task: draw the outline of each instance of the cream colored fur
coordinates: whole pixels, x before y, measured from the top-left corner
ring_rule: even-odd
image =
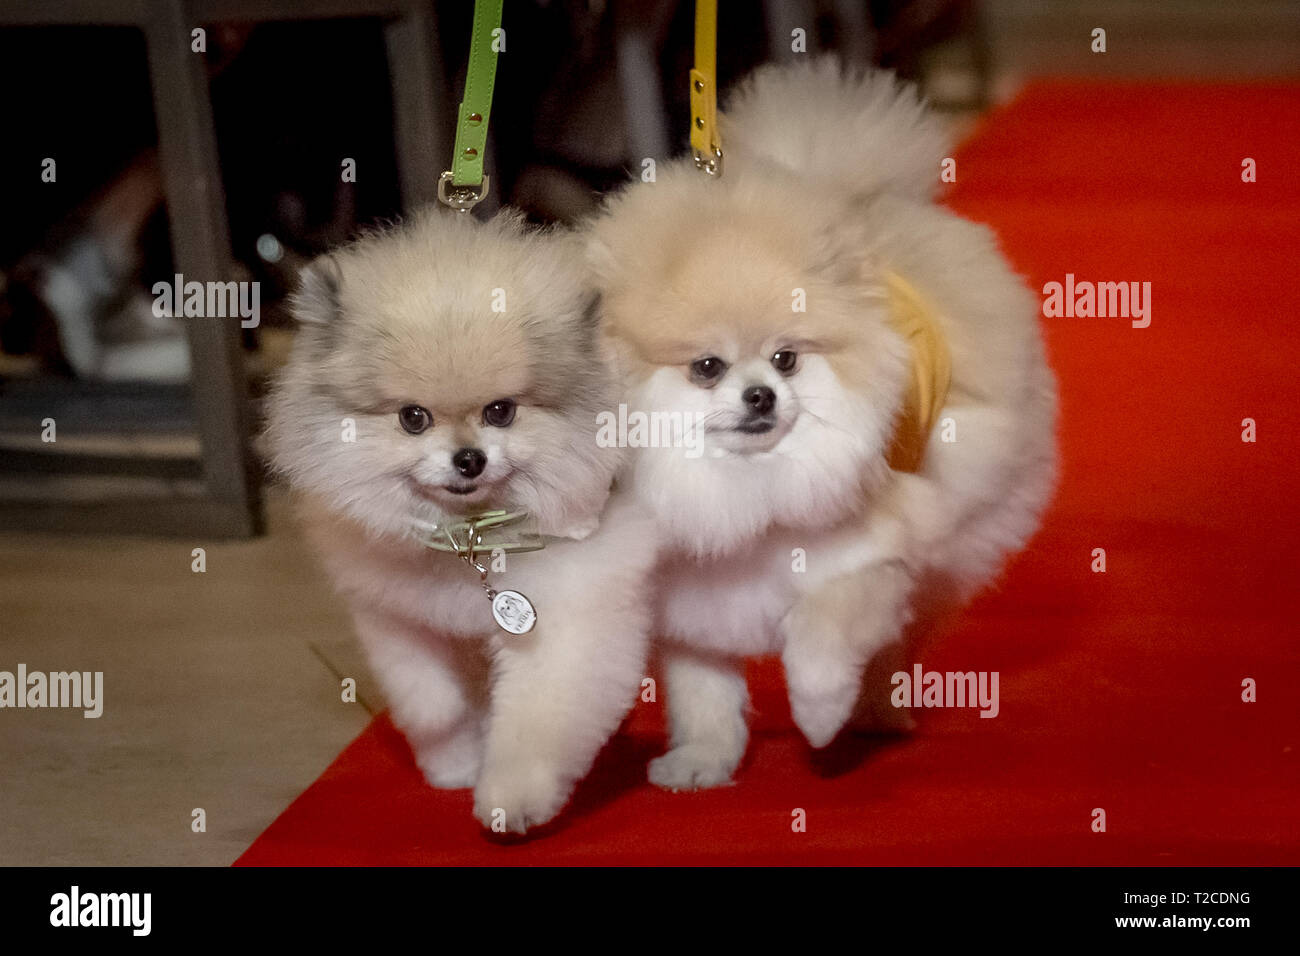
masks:
[[[673,789],[715,786],[730,781],[747,747],[744,659],[773,653],[783,660],[794,720],[814,748],[827,745],[848,722],[879,729],[904,729],[911,719],[886,704],[888,664],[908,660],[908,644],[935,609],[962,601],[995,579],[1007,556],[1026,545],[1055,486],[1056,393],[1037,322],[1037,302],[1001,256],[993,233],[925,200],[939,176],[945,139],[911,93],[879,73],[858,78],[822,61],[760,71],[723,115],[726,175],[714,181],[683,160],[660,169],[657,183],[635,184],[613,198],[591,230],[590,256],[602,294],[605,328],[630,379],[630,408],[697,412],[707,422],[703,458],[688,458],[680,449],[639,450],[628,468],[629,492],[653,512],[665,540],[659,571],[658,623],[671,729],[670,750],[648,768],[652,782]],[[909,372],[910,353],[889,322],[883,277],[891,270],[906,278],[932,306],[952,354],[953,383],[919,474],[894,473],[884,463]],[[761,435],[732,430],[745,420],[742,392],[757,385],[773,389],[775,426]],[[689,363],[706,355],[725,359],[727,373],[709,389],[691,382]],[[800,354],[794,374],[781,374],[769,359],[781,348]],[[802,291],[807,312],[793,311]]]
[[[301,495],[306,525],[352,615],[370,664],[429,784],[443,788],[474,787],[474,814],[484,825],[521,833],[555,817],[635,700],[645,672],[649,619],[646,580],[653,562],[655,529],[632,500],[613,504],[601,515],[621,453],[594,442],[595,416],[615,403],[619,392],[596,341],[590,296],[583,288],[579,249],[568,235],[529,231],[511,214],[482,225],[467,217],[429,209],[403,225],[363,239],[309,269],[295,305],[304,330],[269,402],[268,441],[275,466]],[[477,574],[453,555],[431,552],[415,541],[414,522],[446,522],[494,508],[528,511],[552,541],[542,552],[506,555],[504,571],[489,576],[492,587],[524,592],[538,610],[535,630],[517,637],[497,628]],[[487,462],[471,493],[460,495],[452,455],[464,446],[483,450]],[[506,427],[492,427],[484,419],[484,406],[505,397],[517,401],[515,420]],[[429,410],[433,425],[413,435],[399,425],[398,410],[411,403]]]

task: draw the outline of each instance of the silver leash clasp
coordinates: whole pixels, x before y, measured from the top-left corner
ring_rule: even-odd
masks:
[[[466,213],[488,196],[490,188],[490,177],[485,174],[479,187],[454,185],[452,171],[444,171],[439,178],[437,190],[438,199],[445,205],[461,213]]]
[[[723,172],[723,155],[722,150],[715,146],[712,150],[713,156],[709,157],[699,150],[693,150],[693,158],[696,167],[711,176],[720,177]]]

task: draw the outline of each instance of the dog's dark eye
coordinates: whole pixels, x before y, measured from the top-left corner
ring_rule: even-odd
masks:
[[[798,356],[795,351],[787,349],[782,349],[773,354],[771,362],[774,368],[783,373],[788,373],[794,370],[796,365]]]
[[[486,425],[497,427],[507,427],[513,422],[516,411],[516,403],[508,398],[492,402],[483,408],[483,420]]]
[[[427,409],[417,405],[406,405],[399,410],[398,417],[401,427],[410,434],[419,434],[426,430],[432,423],[432,418]]]
[[[713,385],[725,372],[728,366],[723,360],[715,356],[710,356],[694,360],[690,366],[690,377],[694,383],[702,385]]]

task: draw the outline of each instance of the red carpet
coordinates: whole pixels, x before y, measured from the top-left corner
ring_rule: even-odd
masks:
[[[563,817],[544,837],[516,844],[493,840],[470,816],[469,792],[436,792],[424,786],[403,740],[381,717],[242,856],[240,864],[874,863],[879,864],[1300,864],[1300,656],[1296,642],[1297,410],[1300,196],[1294,123],[1300,112],[1300,86],[1098,85],[1041,83],[989,119],[960,153],[949,203],[962,214],[995,226],[1010,257],[1037,289],[1072,272],[1079,281],[1151,281],[1152,325],[1136,330],[1123,318],[1043,319],[1062,390],[1064,478],[1047,526],[994,592],[979,600],[924,662],[927,669],[1000,671],[1001,714],[984,720],[973,710],[929,710],[911,739],[842,742],[814,759],[789,723],[778,669],[755,667],[756,740],[734,788],[696,794],[662,794],[644,782],[644,762],[663,748],[657,705],[640,704]],[[1258,703],[1241,701],[1243,678],[1258,682]],[[1240,180],[1244,157],[1257,161],[1258,183]],[[1090,571],[1093,548],[1106,549],[1107,573]],[[1243,417],[1257,421],[1258,442],[1241,441]],[[807,811],[807,833],[791,832],[794,809]],[[1106,810],[1107,832],[1091,832],[1091,813]]]

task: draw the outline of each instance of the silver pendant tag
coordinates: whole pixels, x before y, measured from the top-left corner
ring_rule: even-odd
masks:
[[[514,635],[526,634],[534,628],[537,618],[536,610],[526,596],[515,590],[496,591],[488,585],[489,568],[477,560],[478,553],[521,553],[541,550],[546,544],[527,513],[494,510],[451,523],[415,522],[416,538],[426,547],[455,554],[479,574],[481,587],[490,600],[494,619],[503,630]]]
[[[495,593],[492,598],[492,612],[495,620],[502,629],[512,634],[519,635],[527,633],[536,625],[537,615],[531,603],[522,593],[512,590],[503,590]]]

